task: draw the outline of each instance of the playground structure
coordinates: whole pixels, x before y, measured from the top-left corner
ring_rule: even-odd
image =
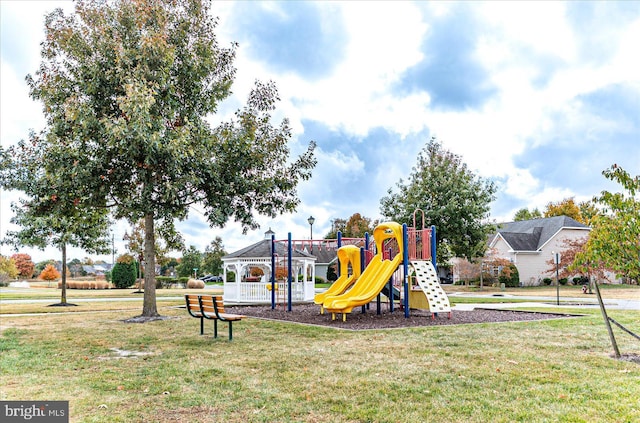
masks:
[[[275,240],[275,236],[240,251],[263,249],[261,258],[245,259],[234,253],[223,259],[237,271],[237,281],[225,282],[224,289],[225,301],[233,303],[270,303],[273,310],[277,306],[286,307],[290,312],[294,302],[311,302],[320,305],[320,313],[330,312],[333,320],[341,312],[343,321],[356,307],[362,307],[363,314],[375,299],[379,315],[383,295],[392,313],[397,305],[404,310],[405,317],[409,317],[410,309],[428,309],[433,319],[442,312],[451,316],[451,309],[447,295],[439,284],[436,263],[435,227],[416,229],[414,213],[414,228],[392,222],[381,223],[374,230],[372,244],[368,233],[364,238],[342,238],[339,231],[337,239],[325,240],[292,240],[290,232],[286,240]],[[335,251],[339,262],[338,272],[339,278],[323,293],[315,294],[315,257],[312,253],[324,250]],[[261,277],[242,277],[243,272],[258,265],[264,271]]]
[[[367,263],[365,269],[349,290],[335,290],[329,295],[316,295],[315,302],[322,303],[321,313],[326,310],[331,313],[334,320],[336,313],[342,313],[342,318],[346,321],[346,315],[359,306],[365,307],[377,297],[378,313],[380,312],[380,293],[388,298],[391,311],[396,300],[399,300],[407,318],[411,308],[429,308],[433,318],[440,313],[452,313],[447,295],[439,285],[435,262],[435,228],[425,229],[409,228],[394,222],[384,222],[375,228],[373,236],[375,241],[376,253]],[[426,307],[420,302],[420,298],[426,299]]]

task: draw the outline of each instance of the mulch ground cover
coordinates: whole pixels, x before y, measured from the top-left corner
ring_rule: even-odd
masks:
[[[336,314],[336,320],[332,320],[331,313],[320,314],[320,306],[312,304],[294,304],[291,311],[287,311],[286,306],[279,305],[273,310],[270,305],[258,306],[228,306],[224,309],[229,313],[242,314],[251,317],[332,327],[341,329],[358,330],[447,325],[500,322],[526,321],[565,318],[578,316],[566,314],[487,309],[477,308],[471,311],[453,311],[449,317],[449,313],[441,313],[433,319],[430,312],[423,310],[410,310],[409,317],[405,317],[404,310],[396,308],[393,312],[389,311],[387,304],[382,304],[380,314],[377,313],[376,305],[372,304],[363,314],[360,306],[347,315],[346,321],[342,322],[342,314]]]

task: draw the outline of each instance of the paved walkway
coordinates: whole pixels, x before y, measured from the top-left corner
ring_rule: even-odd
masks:
[[[451,298],[459,297],[476,298],[503,298],[506,300],[532,300],[532,301],[496,303],[487,303],[457,304],[451,309],[456,310],[472,310],[475,308],[494,308],[498,309],[509,308],[522,308],[541,307],[562,308],[571,307],[598,308],[599,305],[595,294],[587,294],[583,297],[560,297],[560,305],[557,305],[557,297],[553,296],[526,296],[503,294],[452,293],[447,295]],[[631,310],[640,310],[640,299],[636,300],[626,299],[604,299],[606,309]]]
[[[599,308],[598,302],[595,294],[586,294],[582,297],[560,297],[560,306],[556,304],[557,300],[556,296],[524,296],[505,294],[452,293],[448,293],[449,298],[459,297],[515,300],[532,300],[530,301],[497,303],[493,302],[481,303],[460,303],[453,306],[451,310],[472,310],[476,308],[488,308],[501,309],[542,307],[551,308],[565,308],[569,307],[586,308]],[[640,310],[640,298],[636,299],[604,299],[606,309],[629,310]],[[114,297],[104,298],[68,298],[68,302],[77,303],[87,302],[134,301],[142,301],[143,297],[141,293],[139,297],[131,298]],[[55,299],[49,298],[45,299],[0,299],[0,305],[7,304],[50,303],[59,301],[59,298]],[[184,300],[184,295],[156,297],[158,301],[167,300]],[[3,293],[11,290],[3,289]],[[24,292],[24,288],[16,291]]]

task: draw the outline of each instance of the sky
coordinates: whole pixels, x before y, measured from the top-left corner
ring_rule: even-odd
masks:
[[[274,80],[281,96],[273,122],[288,118],[294,133],[289,145],[293,156],[301,154],[312,140],[317,143],[316,156],[318,163],[311,179],[297,186],[301,202],[296,212],[275,218],[258,217],[261,228],[243,235],[240,226],[232,222],[221,228],[210,228],[197,205],[192,208],[188,219],[177,224],[186,242],[202,251],[218,235],[229,253],[262,239],[270,227],[278,238],[310,239],[309,215],[314,217],[313,239],[321,238],[331,229],[331,221],[358,213],[372,219],[380,218],[380,199],[401,179],[407,180],[417,156],[431,137],[436,137],[448,151],[458,154],[476,176],[496,182],[498,189],[489,220],[510,221],[518,209],[544,209],[547,203],[569,198],[585,202],[602,191],[620,189],[600,173],[615,163],[634,175],[640,174],[640,1],[582,2],[261,2],[227,1],[213,4],[213,14],[219,18],[217,33],[221,46],[239,42],[236,61],[237,73],[232,94],[211,121],[224,120],[243,104],[255,80]],[[29,99],[25,76],[37,71],[45,14],[60,6],[71,14],[74,4],[63,1],[1,1],[0,6],[1,30],[0,139],[3,149],[27,137],[30,129],[43,130],[41,106]],[[10,224],[10,205],[21,193],[1,191],[0,236],[17,228]],[[115,222],[112,228],[116,255],[127,252],[121,236],[131,227],[125,222]],[[61,256],[55,249],[19,248],[36,262]],[[111,262],[111,256],[93,256],[72,247],[68,259],[90,257]],[[14,254],[14,248],[0,245],[0,255]]]

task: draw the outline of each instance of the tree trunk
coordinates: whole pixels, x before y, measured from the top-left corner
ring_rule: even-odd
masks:
[[[66,243],[63,243],[61,247],[62,255],[62,264],[61,287],[61,304],[67,304],[66,289],[66,276],[67,264],[66,249]]]
[[[145,215],[145,231],[144,252],[145,266],[146,270],[144,276],[144,296],[142,317],[155,317],[159,316],[157,311],[156,296],[155,269],[155,243],[153,214],[149,213]]]

